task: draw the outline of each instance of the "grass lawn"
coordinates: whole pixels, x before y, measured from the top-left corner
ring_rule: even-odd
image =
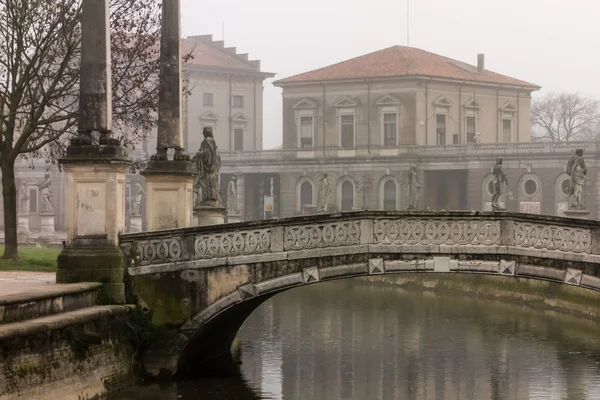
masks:
[[[13,262],[0,259],[0,271],[25,271],[48,272],[55,272],[57,268],[57,257],[61,249],[55,248],[19,247],[19,253],[20,261],[16,262]],[[4,246],[0,246],[0,257],[4,250]]]

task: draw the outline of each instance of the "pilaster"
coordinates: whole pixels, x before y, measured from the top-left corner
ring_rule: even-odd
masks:
[[[238,212],[242,220],[246,220],[245,207],[246,202],[245,199],[246,190],[245,185],[245,174],[236,174],[237,182],[237,192]]]

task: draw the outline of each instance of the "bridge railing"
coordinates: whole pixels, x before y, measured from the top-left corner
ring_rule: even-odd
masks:
[[[120,244],[135,268],[161,265],[181,269],[181,264],[202,261],[202,266],[223,265],[231,257],[248,257],[247,263],[252,262],[252,257],[293,252],[314,251],[318,249],[342,248],[349,246],[396,246],[400,249],[416,245],[443,248],[452,254],[454,248],[481,248],[481,252],[497,252],[508,246],[521,250],[526,254],[528,249],[546,251],[549,258],[556,258],[563,254],[573,255],[600,254],[600,222],[526,214],[480,212],[444,212],[434,211],[412,212],[360,211],[354,212],[318,215],[210,226],[195,227],[120,235]]]

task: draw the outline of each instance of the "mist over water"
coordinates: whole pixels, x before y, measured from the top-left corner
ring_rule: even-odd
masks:
[[[427,292],[408,292],[396,288],[367,284],[353,279],[294,289],[274,297],[257,309],[244,324],[239,334],[243,351],[239,377],[223,380],[196,380],[162,386],[140,386],[121,396],[120,400],[165,399],[321,399],[325,400],[352,399],[600,399],[600,323],[576,318],[546,310],[468,297]]]

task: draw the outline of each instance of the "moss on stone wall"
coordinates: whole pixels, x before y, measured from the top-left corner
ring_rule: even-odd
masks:
[[[576,286],[526,278],[497,276],[476,274],[446,274],[424,273],[422,274],[402,274],[360,278],[365,281],[377,284],[391,285],[407,289],[422,290],[434,290],[438,292],[457,292],[475,296],[480,296],[535,306],[543,306],[600,320],[600,292],[594,291]]]

